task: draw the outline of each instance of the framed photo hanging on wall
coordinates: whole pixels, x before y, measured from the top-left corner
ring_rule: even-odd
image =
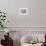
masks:
[[[20,15],[28,15],[28,9],[26,8],[20,8]]]

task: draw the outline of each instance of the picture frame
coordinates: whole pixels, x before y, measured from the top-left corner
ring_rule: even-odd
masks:
[[[20,8],[20,15],[28,15],[28,9],[26,8]]]

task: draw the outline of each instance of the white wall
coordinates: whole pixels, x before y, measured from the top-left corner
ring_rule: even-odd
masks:
[[[18,12],[19,11],[19,8],[24,8],[25,7],[25,8],[31,8],[29,7],[29,1],[28,0],[0,0],[0,8],[2,11],[5,11],[8,18],[9,22],[7,26],[9,27],[10,26],[10,27],[15,27],[15,24],[16,26],[22,26],[20,23],[23,23],[24,22],[24,24],[23,25],[25,24],[24,20],[27,21],[24,18],[26,18],[28,20],[27,18],[29,18],[29,17],[26,17],[27,16],[23,17],[19,15],[19,12]],[[23,21],[23,22],[20,21]],[[24,20],[23,20],[24,19]],[[30,19],[29,19],[30,20]],[[18,23],[19,22],[19,23]]]
[[[46,27],[46,2],[45,4],[46,0],[32,0],[32,4],[31,2],[32,6],[31,4],[32,11],[32,15],[31,18],[32,16],[31,26],[38,26],[43,27],[41,26],[45,27],[44,26]]]
[[[8,27],[24,27],[22,26],[27,27],[46,27],[46,0],[0,0],[0,9],[1,9],[6,12],[7,18],[8,16],[8,20],[9,22],[7,24]],[[28,8],[29,10],[29,15],[25,16],[23,16],[19,15],[19,8]],[[32,10],[32,14],[31,12]]]
[[[8,22],[6,24],[7,27],[31,27],[33,28],[15,28],[16,31],[17,30],[22,31],[20,30],[25,31],[25,30],[28,31],[26,30],[35,31],[46,31],[46,28],[42,28],[45,27],[46,27],[46,0],[0,0],[0,9],[3,11],[5,11],[8,19]],[[29,10],[29,14],[27,16],[23,16],[19,15],[19,8],[28,8]],[[31,11],[32,11],[32,12],[31,13]],[[34,29],[34,27],[35,27],[35,28]],[[37,27],[38,27],[38,28],[37,29]],[[41,27],[41,28],[40,29],[40,27]],[[14,29],[14,28],[13,28],[13,29]]]

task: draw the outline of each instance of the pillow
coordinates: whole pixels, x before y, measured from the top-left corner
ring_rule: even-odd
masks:
[[[32,36],[24,35],[20,40],[21,43],[34,43],[32,42],[37,41],[37,37],[36,39],[35,36]]]

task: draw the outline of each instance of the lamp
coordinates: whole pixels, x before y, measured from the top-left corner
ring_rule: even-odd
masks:
[[[9,35],[9,29],[5,29],[5,31],[7,34],[8,37]]]
[[[7,29],[4,30],[6,31],[4,32],[9,33],[9,30]]]

